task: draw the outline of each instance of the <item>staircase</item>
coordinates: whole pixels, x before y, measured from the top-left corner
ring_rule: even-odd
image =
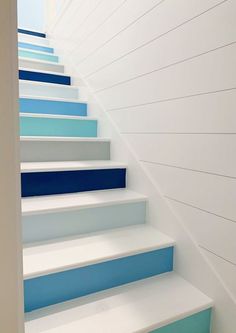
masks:
[[[90,117],[87,113],[87,104],[79,99],[79,89],[72,85],[71,77],[64,73],[64,67],[59,61],[44,34],[20,29],[18,33],[19,39],[19,65],[21,157],[22,203],[25,315],[25,333],[132,333],[136,332],[175,333],[210,333],[210,326],[212,301],[206,296],[182,278],[173,272],[173,258],[175,241],[157,230],[150,224],[145,223],[148,206],[148,198],[141,194],[133,192],[126,187],[127,165],[110,160],[110,139],[97,137],[98,120]]]

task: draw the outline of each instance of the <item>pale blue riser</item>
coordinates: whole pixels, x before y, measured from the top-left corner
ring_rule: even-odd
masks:
[[[110,142],[88,142],[79,141],[81,142],[61,141],[21,141],[20,145],[21,151],[21,162],[38,162],[61,161],[67,161],[90,160],[110,160]]]
[[[22,116],[20,118],[20,136],[45,136],[68,137],[97,137],[97,120],[87,120],[79,119],[81,120],[71,119],[49,118],[30,117]]]
[[[20,110],[20,112],[26,113],[51,114],[63,115],[78,116],[87,116],[87,103],[71,102],[56,101],[50,100],[36,99],[24,98],[20,98],[19,104]]]
[[[143,279],[167,272],[173,271],[173,247],[166,248],[139,254],[84,267],[30,279],[24,281],[25,311],[27,312],[58,303],[97,292]]]
[[[39,45],[33,44],[22,42],[18,42],[18,47],[21,48],[32,50],[38,51],[41,52],[54,53],[54,52],[53,48],[48,47]]]
[[[153,331],[149,333],[210,333],[211,331],[211,309],[208,309],[183,319],[175,322],[171,324]]]
[[[60,62],[58,56],[53,55],[49,54],[45,54],[34,52],[32,52],[28,50],[19,50],[18,52],[18,56],[20,57],[39,60],[51,62],[56,63]]]
[[[49,240],[51,239],[63,237],[79,235],[87,233],[128,226],[141,224],[145,223],[146,217],[146,202],[139,202],[137,203],[129,203],[109,206],[84,209],[46,214],[42,214],[29,216],[23,216],[22,220],[23,230],[23,239],[24,243],[30,243]]]
[[[79,93],[78,88],[60,85],[48,84],[41,83],[28,81],[20,81],[19,83],[19,87],[20,95],[23,96],[30,96],[34,97],[35,96],[46,97],[57,98],[74,99],[78,99],[79,95]]]

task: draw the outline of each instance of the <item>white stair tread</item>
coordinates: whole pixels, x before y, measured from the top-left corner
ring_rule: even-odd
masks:
[[[29,99],[44,100],[64,102],[80,103],[87,103],[86,101],[79,99],[79,98],[75,100],[76,99],[62,98],[56,97],[40,96],[24,95],[22,95],[21,93],[20,98]]]
[[[18,47],[18,50],[31,52],[33,53],[46,55],[53,56],[58,56],[54,53],[53,53],[45,51],[39,50],[28,48],[22,47]],[[31,42],[23,42],[25,43],[37,46],[42,46],[48,48],[52,48],[49,46],[36,44]]]
[[[211,299],[198,290],[185,280],[172,272],[123,286],[68,302],[53,306],[26,314],[25,333],[95,333],[146,333],[209,308],[213,305]]]
[[[19,85],[26,83],[26,84],[34,86],[46,86],[57,87],[65,89],[72,89],[77,90],[78,88],[79,87],[72,84],[70,85],[63,85],[54,83],[46,82],[35,81],[25,80],[20,79],[19,81]],[[58,73],[54,73],[58,75],[60,74]],[[31,94],[30,97],[31,99]]]
[[[87,120],[97,120],[97,118],[86,116],[75,116],[67,115],[49,114],[31,113],[27,113],[21,112],[20,115],[22,117],[45,118],[49,118],[66,119],[82,120],[86,121]]]
[[[25,162],[21,163],[21,171],[24,172],[45,172],[49,171],[78,170],[84,170],[101,169],[124,168],[128,167],[127,166],[127,165],[123,163],[111,161],[109,160],[93,160],[89,161],[74,161],[52,162]]]
[[[174,241],[169,237],[161,233],[154,228],[148,225],[128,227],[85,235],[74,239],[68,239],[56,241],[52,241],[47,243],[26,247],[23,252],[24,270],[24,278],[30,278],[80,267],[123,257],[167,247],[174,245]]]
[[[33,72],[42,73],[55,75],[59,76],[63,76],[68,77],[69,75],[65,73],[60,73],[52,71],[43,70],[39,69],[34,69],[23,67],[19,67],[19,70],[21,70]]]
[[[21,60],[30,62],[35,63],[46,64],[54,66],[64,67],[64,65],[60,63],[54,62],[38,59],[36,59],[24,57],[19,56],[18,59]]]
[[[107,206],[115,204],[119,204],[135,202],[142,202],[147,200],[147,197],[141,194],[125,189],[115,189],[113,190],[109,190],[85,192],[68,194],[33,197],[23,198],[22,201],[22,214],[23,216],[35,214],[64,211],[75,209],[82,209],[87,208]]]
[[[52,137],[42,136],[44,137],[38,136],[21,136],[20,139],[20,141],[37,141],[41,142],[46,141],[51,141],[76,142],[110,142],[110,140],[109,138],[91,137]]]

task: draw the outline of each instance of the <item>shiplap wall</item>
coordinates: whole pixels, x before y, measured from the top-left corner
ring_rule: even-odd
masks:
[[[152,178],[161,189],[163,194],[180,217],[216,270],[231,293],[236,299],[236,159],[235,155],[236,145],[235,135],[236,123],[236,0],[144,0],[99,0],[75,1],[68,1],[64,15],[48,30],[52,37],[63,41],[63,54],[84,78],[117,126],[122,135]]]

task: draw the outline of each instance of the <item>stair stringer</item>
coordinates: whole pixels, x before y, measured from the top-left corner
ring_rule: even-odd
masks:
[[[128,166],[128,189],[142,193],[148,197],[148,210],[147,223],[151,224],[159,230],[172,238],[176,241],[174,264],[174,271],[187,280],[200,290],[214,300],[214,307],[212,315],[212,333],[235,333],[236,321],[236,301],[224,282],[207,257],[203,252],[192,235],[186,227],[181,218],[161,191],[160,187],[140,162],[135,152],[125,138],[121,135],[117,126],[99,99],[93,91],[93,89],[83,77],[80,72],[77,66],[73,64],[68,53],[63,53],[62,46],[59,37],[50,36],[52,45],[64,63],[66,73],[72,74],[73,78],[72,84],[80,87],[80,97],[88,102],[89,115],[99,119],[99,128],[98,135],[111,138],[111,159],[115,161],[124,161]]]

